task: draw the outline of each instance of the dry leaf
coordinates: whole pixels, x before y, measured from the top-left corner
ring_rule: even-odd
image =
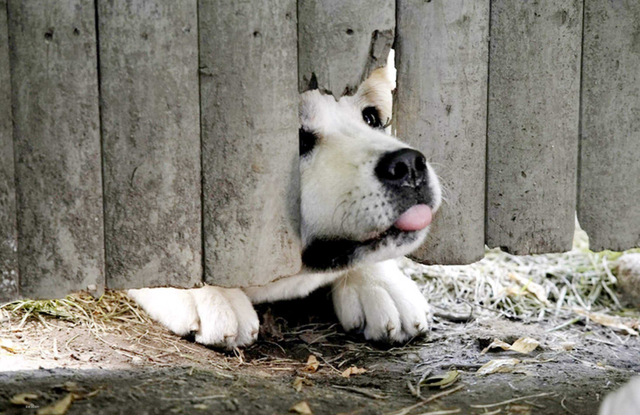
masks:
[[[301,392],[303,384],[303,378],[301,377],[296,377],[293,382],[293,387],[296,392]]]
[[[595,313],[589,312],[583,309],[578,308],[574,308],[573,311],[577,314],[588,317],[591,320],[599,324],[626,332],[627,334],[637,336],[638,332],[631,328],[631,324],[626,322],[618,316],[612,316],[599,313]]]
[[[444,389],[454,384],[459,377],[459,373],[457,370],[453,370],[441,375],[432,376],[422,381],[421,384],[429,387],[430,388],[435,388]]]
[[[495,373],[503,373],[512,372],[516,365],[520,363],[520,360],[516,359],[501,359],[497,360],[492,360],[484,365],[478,369],[477,374],[481,375],[485,375]]]
[[[355,375],[362,374],[367,372],[367,370],[363,368],[359,368],[355,366],[352,366],[347,369],[342,373],[342,377],[348,378],[353,375]]]
[[[315,355],[310,355],[308,358],[306,365],[304,369],[306,371],[313,373],[317,371],[319,367],[319,362],[316,357]]]
[[[3,349],[11,353],[16,354],[22,351],[22,348],[18,346],[12,341],[8,339],[4,339],[0,338],[0,349]]]
[[[516,274],[511,273],[507,276],[513,280],[520,284],[526,290],[535,295],[538,299],[540,301],[547,305],[550,304],[547,298],[547,294],[545,290],[541,285],[536,283],[529,279],[523,277]]]
[[[203,410],[207,410],[208,408],[208,406],[204,404],[196,404],[192,406],[194,409]]]
[[[525,354],[527,354],[534,350],[538,347],[540,343],[536,340],[528,337],[524,337],[519,339],[511,345],[503,341],[496,339],[487,347],[481,351],[481,354],[484,354],[490,350],[498,348],[505,350],[513,351]]]
[[[507,343],[498,339],[494,339],[494,340],[491,344],[481,351],[481,354],[484,354],[491,350],[498,348],[500,348],[504,350],[508,350],[511,346]]]
[[[304,415],[313,415],[313,413],[310,408],[308,404],[304,401],[302,401],[298,403],[291,407],[289,411]]]
[[[524,337],[519,339],[510,346],[509,350],[518,352],[523,354],[527,354],[536,349],[540,345],[539,341],[529,337]]]
[[[50,405],[40,409],[35,413],[38,415],[64,415],[69,409],[73,401],[74,397],[73,393],[69,393],[63,398],[57,401]]]
[[[10,402],[11,404],[15,405],[28,406],[32,404],[32,402],[31,401],[36,399],[40,396],[39,395],[32,393],[22,393],[11,397]]]

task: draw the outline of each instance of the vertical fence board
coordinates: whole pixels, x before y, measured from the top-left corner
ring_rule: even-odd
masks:
[[[25,1],[10,0],[8,7],[17,194],[20,285],[21,295],[32,298],[49,298],[63,296],[74,290],[93,288],[97,293],[104,285],[104,259],[102,197],[95,20],[94,3],[88,0],[68,0],[53,2],[42,0]]]
[[[0,0],[0,304],[7,301],[17,298],[18,294],[17,232],[16,227],[16,215],[14,165],[13,138],[11,110],[11,93],[9,55],[8,34],[6,1]]]
[[[434,222],[427,242],[411,256],[420,262],[444,264],[466,264],[480,259],[484,256],[485,168],[489,0],[472,2],[435,0],[430,2],[417,2],[398,0],[397,19],[396,67],[398,71],[395,124],[398,137],[422,151],[434,166],[443,183],[445,200],[442,208]]]
[[[633,1],[606,1],[586,0],[585,5],[581,130],[581,159],[579,185],[579,205],[578,212],[580,223],[589,236],[591,250],[609,249],[622,250],[640,246],[640,3]]]
[[[202,280],[201,239],[201,200],[197,12],[196,0],[175,2],[170,0],[114,1],[98,0],[100,71],[105,197],[105,230],[107,281],[110,288],[126,288],[165,285],[192,286]]]
[[[299,91],[303,92],[309,89],[319,89],[326,93],[331,93],[337,98],[346,94],[353,94],[361,82],[365,80],[372,71],[385,65],[388,54],[394,39],[395,13],[395,0],[342,1],[330,0],[298,0],[298,29],[299,55],[298,59],[299,77]]]
[[[500,246],[515,254],[525,254],[564,251],[571,249],[575,219],[576,185],[582,16],[582,2],[577,0],[544,0],[533,2],[493,0],[491,4],[491,18],[489,78],[487,174],[487,215],[486,240],[489,247]]]
[[[205,280],[216,285],[229,286],[261,285],[281,276],[295,274],[300,268],[298,181],[298,104],[297,79],[296,4],[294,0],[278,0],[267,3],[256,0],[241,2],[218,0],[201,0],[199,4],[201,111],[203,155],[203,194],[205,261]]]

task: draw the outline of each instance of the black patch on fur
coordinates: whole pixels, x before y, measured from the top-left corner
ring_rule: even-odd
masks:
[[[300,127],[299,132],[299,156],[302,157],[312,152],[318,140],[317,135],[312,132],[306,130]]]
[[[419,234],[419,231],[413,232],[403,232],[396,228],[392,227],[375,238],[364,241],[357,241],[345,239],[333,238],[316,238],[303,250],[302,257],[303,264],[309,269],[317,271],[336,271],[348,268],[360,257],[377,250],[388,244],[399,246],[415,241]]]

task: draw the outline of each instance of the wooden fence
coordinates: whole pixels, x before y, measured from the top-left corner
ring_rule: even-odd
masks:
[[[594,249],[626,249],[640,245],[640,5],[636,0],[395,0],[249,0],[240,2],[228,0],[0,0],[0,299],[61,297],[70,291],[166,285],[190,287],[202,281],[223,286],[259,285],[300,269],[297,95],[315,84],[327,94],[352,93],[373,69],[384,64],[389,49],[394,45],[398,72],[394,124],[398,136],[423,151],[435,166],[446,188],[446,201],[426,243],[414,256],[423,263],[466,264],[482,258],[485,243],[521,254],[570,250],[576,210]]]

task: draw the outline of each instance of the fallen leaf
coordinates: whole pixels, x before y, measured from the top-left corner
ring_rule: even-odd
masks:
[[[193,405],[193,409],[204,410],[208,409],[208,406],[204,404],[197,404]]]
[[[505,342],[495,338],[491,344],[481,351],[481,354],[484,354],[493,349],[501,349],[505,350],[519,352],[517,353],[527,354],[534,350],[538,347],[540,343],[536,340],[528,337],[524,337],[519,339],[511,345]]]
[[[574,308],[573,311],[577,314],[584,316],[597,323],[602,325],[624,331],[630,335],[638,336],[638,332],[631,328],[631,323],[628,323],[618,316],[612,316],[604,314],[598,313],[592,313],[580,308]]]
[[[359,368],[355,366],[352,366],[347,369],[342,373],[342,377],[348,378],[353,375],[355,375],[362,374],[367,372],[367,370],[363,368]]]
[[[10,398],[10,403],[14,405],[28,406],[32,404],[32,402],[31,401],[36,399],[40,396],[39,395],[32,393],[22,393],[14,396]]]
[[[8,339],[4,339],[0,338],[0,349],[3,349],[11,353],[16,354],[22,351],[22,348],[18,346],[12,341]]]
[[[313,373],[317,371],[319,367],[319,362],[317,359],[315,355],[309,355],[306,365],[304,369],[305,371]]]
[[[59,400],[48,406],[44,407],[40,409],[35,413],[38,415],[64,415],[69,409],[73,401],[74,397],[73,393],[69,393],[63,398]]]
[[[547,305],[550,304],[547,298],[547,294],[545,290],[541,285],[536,283],[531,280],[516,274],[511,273],[507,276],[513,280],[520,284],[524,290],[528,291],[536,296],[538,300]]]
[[[293,387],[296,392],[301,392],[303,384],[303,378],[299,377],[296,377],[293,382]]]
[[[310,408],[308,404],[304,401],[301,401],[290,408],[289,412],[293,412],[304,415],[313,415],[313,413]]]
[[[524,337],[519,339],[510,346],[509,350],[518,352],[523,354],[527,354],[536,349],[540,345],[539,341],[529,337]]]
[[[435,388],[444,389],[448,387],[453,385],[459,377],[459,373],[456,369],[451,371],[449,371],[442,375],[438,375],[429,377],[421,382],[422,385],[426,385],[430,388]]]
[[[498,348],[505,350],[508,350],[511,346],[507,343],[498,339],[494,339],[494,340],[491,344],[481,351],[481,354],[484,354],[491,350]]]
[[[497,360],[492,360],[487,363],[478,369],[477,374],[481,375],[485,375],[495,373],[505,373],[512,372],[516,365],[520,363],[520,360],[516,359],[501,359]]]

